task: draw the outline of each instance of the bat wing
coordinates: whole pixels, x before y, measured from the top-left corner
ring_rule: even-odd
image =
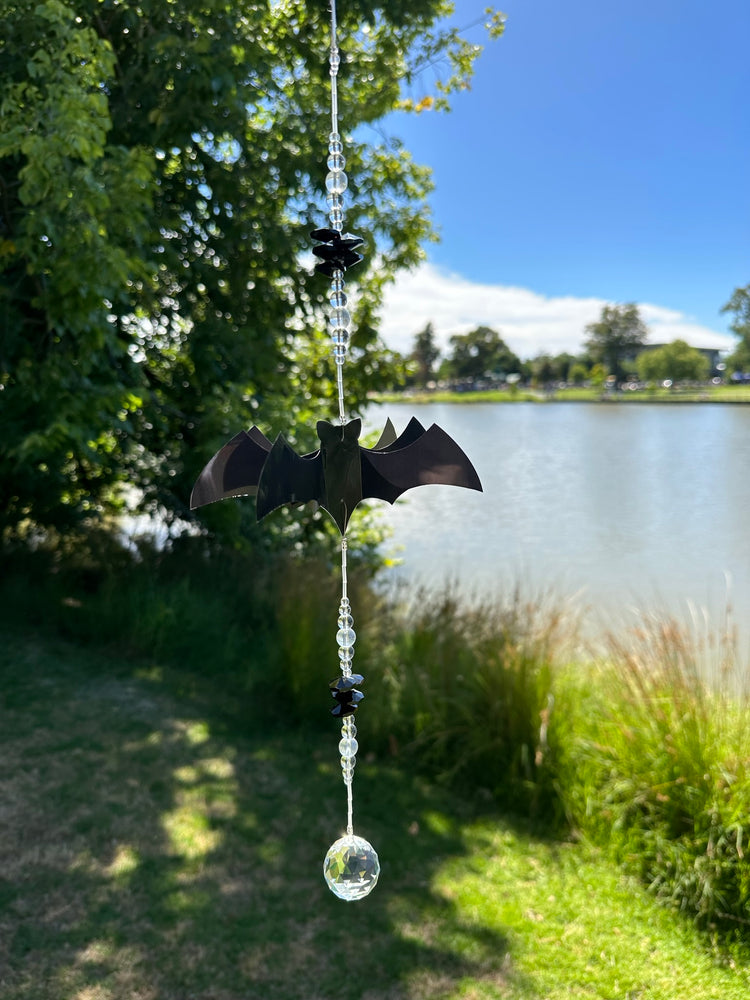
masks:
[[[406,447],[417,441],[425,432],[425,429],[417,418],[412,417],[401,435],[396,436],[393,426],[389,420],[387,420],[385,429],[378,444],[374,450],[378,450],[384,452],[392,452]],[[381,443],[388,432],[389,428],[392,432],[392,438],[385,444]]]
[[[361,449],[363,496],[384,499],[391,503],[408,490],[417,486],[435,484],[452,485],[482,491],[480,480],[471,462],[456,442],[445,432],[434,423],[426,432],[414,418],[399,439],[383,451]]]
[[[257,517],[259,521],[276,508],[285,504],[300,505],[312,500],[321,504],[325,497],[325,487],[323,473],[323,462],[319,451],[302,456],[298,455],[280,433],[269,451],[262,468],[257,488]]]
[[[208,462],[198,477],[191,494],[190,504],[191,510],[228,497],[256,495],[261,470],[271,449],[271,443],[257,427],[253,426],[249,431],[241,431],[218,451]]]
[[[396,431],[389,417],[388,419],[387,417],[385,426],[376,444],[374,445],[372,450],[382,450],[394,443],[397,439]]]

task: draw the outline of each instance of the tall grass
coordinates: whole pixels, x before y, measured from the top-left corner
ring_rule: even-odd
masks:
[[[701,634],[666,617],[646,616],[639,630],[610,638],[606,655],[595,662],[571,656],[578,635],[576,610],[550,593],[528,594],[519,589],[493,601],[469,602],[451,588],[384,597],[367,576],[352,572],[349,583],[357,633],[355,670],[365,675],[365,700],[358,718],[363,756],[373,751],[455,786],[485,802],[531,817],[558,833],[562,821],[608,847],[659,894],[706,925],[732,928],[750,938],[750,676],[730,635]],[[197,684],[243,726],[312,725],[335,727],[327,685],[340,669],[335,638],[340,583],[330,561],[211,552],[192,539],[166,552],[127,553],[107,539],[89,538],[85,544],[4,554],[0,594],[0,617],[131,655],[134,661],[170,665],[185,684]]]
[[[551,819],[555,809],[554,777],[547,756],[547,738],[554,701],[554,675],[576,633],[577,619],[571,608],[549,594],[530,595],[517,588],[505,599],[485,600],[470,605],[451,587],[435,592],[422,590],[408,603],[392,611],[392,629],[384,666],[384,697],[378,705],[376,724],[378,734],[386,736],[392,748],[459,787],[478,789],[494,802],[529,815]]]
[[[736,644],[727,633],[704,637],[686,624],[652,615],[627,637],[610,637],[606,660],[560,683],[563,704],[555,736],[559,792],[572,821],[601,843],[608,843],[627,866],[638,872],[657,894],[695,916],[704,925],[750,928],[750,860],[746,854],[750,835],[750,705],[747,668],[738,655]]]

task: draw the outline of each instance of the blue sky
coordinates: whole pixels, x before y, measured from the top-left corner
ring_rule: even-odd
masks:
[[[403,350],[428,319],[434,321],[442,338],[482,322],[497,327],[520,354],[580,348],[585,323],[595,319],[605,301],[641,303],[655,342],[681,335],[696,343],[732,345],[727,317],[719,312],[736,286],[750,283],[750,0],[619,2],[615,0],[509,0],[501,6],[508,18],[504,37],[485,45],[471,90],[456,96],[451,114],[400,115],[387,122],[390,131],[401,136],[417,161],[432,166],[436,187],[430,203],[443,242],[428,248],[429,263],[413,275],[401,277],[385,303],[383,330],[386,341]],[[458,0],[453,23],[464,27],[483,15],[484,2]],[[429,71],[410,94],[417,100],[430,89]],[[477,26],[467,36],[482,43],[483,31]]]

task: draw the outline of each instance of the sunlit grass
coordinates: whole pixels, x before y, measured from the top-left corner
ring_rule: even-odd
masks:
[[[177,695],[166,680],[133,679],[131,665],[62,644],[4,633],[0,652],[0,748],[4,762],[0,803],[0,959],[3,1000],[184,1000],[191,995],[211,1000],[552,1000],[585,997],[649,1000],[741,1000],[750,988],[747,970],[708,946],[708,939],[664,908],[590,846],[534,837],[497,816],[478,819],[471,804],[415,775],[363,757],[356,779],[356,825],[379,849],[383,870],[376,892],[360,904],[342,904],[327,891],[321,876],[322,857],[344,822],[345,798],[336,760],[334,731],[245,732],[229,726],[210,700]]]

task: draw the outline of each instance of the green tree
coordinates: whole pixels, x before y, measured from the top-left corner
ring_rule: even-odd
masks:
[[[585,344],[593,362],[605,365],[609,372],[619,380],[625,376],[624,361],[633,360],[646,339],[648,331],[634,303],[622,305],[607,305],[603,307],[599,321],[586,325],[587,338]]]
[[[589,374],[589,379],[593,387],[599,390],[603,389],[607,376],[607,369],[600,363],[596,363],[591,368]]]
[[[735,371],[750,372],[750,284],[735,289],[731,298],[720,311],[734,313],[734,318],[730,326],[732,330],[740,339],[736,348],[727,359],[727,367],[730,372]]]
[[[687,381],[704,381],[708,378],[710,367],[707,357],[698,350],[689,346],[684,340],[678,339],[659,348],[647,349],[638,355],[636,362],[639,378],[645,381],[660,381],[670,379],[674,382]]]
[[[414,378],[414,384],[424,387],[434,378],[434,367],[440,356],[440,351],[435,341],[434,329],[431,321],[415,337],[411,358],[416,367]]]
[[[0,121],[0,378],[3,429],[0,438],[0,530],[26,521],[62,527],[116,506],[123,483],[139,488],[146,506],[174,518],[184,515],[192,481],[204,462],[227,436],[253,421],[285,431],[333,406],[332,367],[324,332],[327,282],[298,263],[310,246],[308,231],[326,222],[323,184],[329,120],[328,6],[292,0],[260,5],[251,0],[44,0],[0,0],[0,63],[3,69]],[[434,107],[445,107],[450,93],[468,82],[477,50],[444,24],[452,6],[442,0],[389,0],[380,7],[354,0],[340,12],[340,99],[350,182],[347,227],[368,237],[367,258],[359,268],[349,385],[356,408],[382,380],[388,358],[377,339],[377,311],[384,285],[398,269],[414,265],[432,231],[424,203],[431,186],[429,171],[417,165],[399,142],[362,127],[409,103],[401,91],[425,87],[425,67],[436,68]],[[215,527],[233,528],[247,505],[218,505],[206,512]],[[489,32],[498,36],[503,26],[495,16]]]
[[[557,370],[553,357],[546,353],[542,353],[532,360],[532,369],[534,381],[538,385],[545,385],[550,383],[558,377]]]
[[[586,380],[589,374],[587,367],[583,363],[577,362],[572,364],[569,373],[569,379],[575,386],[581,386]]]
[[[448,377],[459,379],[479,379],[490,376],[500,376],[520,371],[521,362],[505,343],[496,331],[485,326],[481,326],[468,333],[451,336],[449,341],[451,349],[446,366]]]

